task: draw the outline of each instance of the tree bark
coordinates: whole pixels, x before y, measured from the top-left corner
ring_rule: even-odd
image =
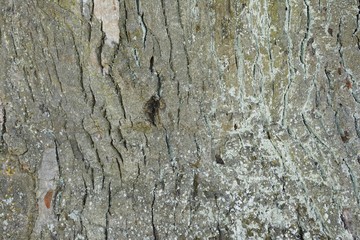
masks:
[[[1,145],[0,232],[3,239],[314,239],[360,239],[360,143],[360,42],[359,15],[360,1],[305,0],[301,1],[233,0],[188,1],[142,0],[92,0],[24,1],[2,0],[0,6],[1,67],[0,78],[0,139]]]

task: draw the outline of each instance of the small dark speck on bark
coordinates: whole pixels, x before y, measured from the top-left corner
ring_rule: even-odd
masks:
[[[215,157],[216,163],[219,164],[224,165],[225,164],[223,160],[219,154],[216,154]]]

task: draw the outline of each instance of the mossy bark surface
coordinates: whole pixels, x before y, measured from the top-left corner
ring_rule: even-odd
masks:
[[[305,0],[301,1],[233,0],[188,1],[144,0],[118,0],[24,1],[2,0],[0,6],[0,37],[1,47],[0,70],[0,236],[4,239],[316,239],[360,239],[360,54],[359,1]]]

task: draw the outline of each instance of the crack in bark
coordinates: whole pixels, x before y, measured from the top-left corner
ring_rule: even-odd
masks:
[[[343,161],[348,170],[350,179],[351,181],[352,188],[354,192],[355,197],[358,205],[360,205],[360,199],[359,195],[357,179],[356,176],[354,176],[353,172],[350,166],[344,158]]]
[[[115,159],[119,173],[120,180],[124,179],[123,178],[121,167],[120,163],[118,159],[119,158],[115,158]],[[124,161],[122,160],[121,160],[122,162]]]
[[[170,66],[171,72],[172,70],[173,75],[171,79],[174,80],[176,77],[176,71],[174,70],[173,59],[173,45],[171,35],[169,32],[169,28],[167,16],[166,11],[165,1],[163,0],[161,0],[161,6],[164,19],[165,28],[167,35],[167,36],[169,40],[170,47],[169,58],[168,62]]]
[[[111,138],[110,145],[121,161],[123,164],[124,162],[124,160],[120,150],[116,147],[114,143],[114,139],[110,136]]]
[[[78,68],[79,66],[79,80],[81,88],[81,89],[84,93],[84,96],[85,100],[86,100],[88,96],[87,97],[87,92],[86,92],[84,83],[83,68],[81,63],[80,62],[80,58],[79,56],[79,60],[78,64],[79,62]],[[76,49],[77,54],[80,54],[77,51]]]
[[[154,240],[158,240],[159,238],[157,230],[155,225],[155,221],[154,208],[156,197],[156,192],[157,186],[155,183],[155,186],[153,190],[153,197],[151,205],[151,222],[153,233]]]
[[[160,75],[157,71],[156,73],[157,81],[157,95],[158,95],[160,99],[159,100],[161,99],[162,87],[162,80]]]
[[[303,0],[306,8],[306,16],[307,20],[306,27],[306,31],[303,40],[301,41],[300,52],[300,61],[303,65],[304,68],[307,74],[307,70],[306,63],[304,57],[305,52],[305,48],[307,44],[304,43],[307,42],[310,34],[310,25],[311,21],[310,8],[309,4],[307,0]]]
[[[126,1],[123,1],[124,13],[125,17],[124,15],[124,21],[122,26],[123,26],[126,38],[126,40],[129,44],[129,39],[127,27],[128,13],[127,7],[126,5]]]
[[[95,187],[95,181],[94,172],[94,168],[92,167],[90,167],[90,175],[92,188],[94,191]]]
[[[326,90],[327,96],[327,103],[331,108],[333,103],[333,98],[332,93],[334,89],[333,82],[333,80],[331,78],[331,72],[327,69],[327,65],[324,70],[326,78],[328,83],[328,87],[329,87],[327,91]]]
[[[97,154],[95,154],[98,164],[99,164],[102,175],[101,188],[102,189],[104,189],[105,185],[105,175],[104,166],[103,162],[102,162],[97,148],[95,148],[95,153]]]
[[[190,73],[190,60],[187,48],[185,41],[185,39],[183,39],[184,43],[183,44],[183,49],[185,54],[186,66],[186,70],[187,76],[189,80],[190,85],[193,81]],[[174,77],[175,79],[175,76]],[[188,93],[189,95],[189,92]]]
[[[287,61],[288,65],[288,84],[285,90],[285,92],[283,96],[283,107],[281,119],[281,125],[286,127],[287,123],[287,119],[286,121],[287,116],[288,96],[290,88],[291,87],[294,76],[293,71],[293,65],[292,48],[293,46],[290,34],[292,32],[288,31],[291,29],[291,10],[290,1],[286,0],[286,12],[285,29],[288,45],[287,52],[288,50],[288,57]]]
[[[87,98],[87,93],[85,89],[84,81],[83,70],[81,59],[81,55],[79,52],[78,47],[77,49],[76,39],[74,35],[74,33],[69,27],[69,31],[72,38],[74,50],[75,54],[76,64],[79,70],[79,80],[78,78],[80,85],[80,89],[82,93],[83,91],[84,97],[86,100]],[[55,66],[55,63],[54,64]]]
[[[109,218],[112,214],[111,213],[111,204],[112,198],[111,185],[111,181],[109,182],[108,191],[108,201],[107,210],[106,214],[105,219],[106,224],[104,233],[105,235],[105,239],[108,240],[109,238],[109,229],[110,231],[109,224]]]
[[[5,106],[3,106],[2,102],[0,102],[1,114],[2,119],[0,119],[1,123],[1,139],[0,137],[1,144],[1,148],[5,148],[4,147],[3,145],[6,144],[4,138],[5,137],[3,137],[7,130],[6,127],[7,118],[7,114]]]
[[[360,126],[359,121],[360,123],[360,118],[358,118],[354,115],[356,114],[353,115],[354,121],[354,125],[357,137],[360,139]]]
[[[139,15],[140,24],[143,30],[143,46],[144,50],[146,48],[147,32],[148,32],[147,27],[145,23],[144,17],[144,13],[140,14],[142,15]]]
[[[121,163],[124,163],[124,160],[120,150],[114,145],[114,140],[111,135],[110,138],[111,138],[110,145],[114,151],[117,155],[119,157],[115,157],[115,159],[119,173],[120,180],[122,180],[122,173],[121,166],[119,160],[120,158]]]
[[[122,94],[122,92],[120,86],[113,81],[115,86],[115,92],[118,98],[123,114],[124,119],[127,119],[127,116],[125,108],[123,99]]]
[[[360,0],[358,0],[358,12],[356,16],[356,27],[353,33],[353,35],[355,35],[359,29],[360,15]],[[357,36],[358,42],[359,45],[359,39]]]
[[[13,28],[12,29],[12,30],[10,34],[10,37],[12,41],[14,51],[16,59],[18,56],[17,49],[14,36],[13,35],[14,31],[15,32]]]
[[[102,56],[102,52],[105,45],[105,42],[106,34],[103,29],[103,23],[100,19],[100,25],[101,37],[99,41],[98,45],[95,52],[97,57],[98,63],[100,67],[101,72],[104,76],[105,73],[104,70],[105,66],[103,65]]]
[[[82,197],[82,207],[80,211],[80,232],[83,234],[85,234],[85,239],[88,239],[87,236],[86,226],[84,225],[83,220],[83,213],[87,203],[87,198],[89,194],[88,189],[88,185],[87,187],[86,181],[83,175],[82,176],[83,183],[84,185],[84,189],[85,191]]]
[[[167,148],[168,155],[170,159],[170,163],[172,167],[173,173],[177,169],[178,165],[175,157],[174,156],[172,148],[170,142],[170,137],[167,130],[165,128],[165,140]]]
[[[343,48],[342,40],[341,35],[342,37],[342,18],[340,18],[338,26],[337,42],[338,46],[338,51],[340,58],[340,63],[343,68],[345,68],[344,63],[342,48]]]
[[[184,31],[184,27],[181,17],[181,11],[180,4],[180,0],[176,0],[177,2],[176,1],[177,7],[178,18],[179,20],[180,26],[182,30],[183,31]]]
[[[139,56],[137,51],[136,48],[133,48],[133,55],[135,62],[138,67],[141,67],[139,59]]]
[[[86,183],[86,181],[83,175],[82,174],[82,178],[84,186],[85,192],[82,198],[82,208],[81,212],[83,211],[85,207],[87,202],[88,192],[88,187]]]
[[[94,114],[96,102],[97,102],[96,99],[95,95],[91,87],[91,85],[89,88],[91,96],[91,100],[90,104],[91,110],[91,114]]]
[[[94,148],[95,144],[95,143],[92,138],[91,134],[86,130],[85,124],[84,122],[85,120],[84,119],[86,118],[82,119],[81,124],[83,130],[86,135],[88,140],[89,140],[91,148]]]
[[[145,167],[147,163],[146,159],[146,155],[145,152],[144,147],[141,147],[141,151],[143,158],[143,163]]]
[[[58,168],[59,174],[59,176],[62,176],[62,168],[60,163],[59,150],[59,145],[57,141],[54,142],[55,144],[54,143],[55,147],[55,156]]]
[[[304,114],[302,113],[301,112],[302,120],[302,121],[304,125],[309,133],[311,135],[322,145],[328,148],[328,147],[320,138],[312,129],[307,122]]]
[[[152,74],[154,71],[154,56],[151,56],[149,63],[149,69]]]
[[[201,149],[196,137],[196,136],[195,132],[193,135],[194,141],[196,148],[196,155],[199,161],[201,160]]]
[[[109,63],[110,61],[109,65],[109,69],[108,74],[110,78],[114,85],[116,85],[115,80],[113,76],[113,67],[115,63],[115,59],[116,60],[118,55],[120,51],[120,45],[121,47],[120,43],[116,43],[114,47],[113,48],[111,57]]]
[[[148,138],[144,132],[143,136],[144,135],[145,141],[145,145],[148,149],[149,147],[149,142]]]

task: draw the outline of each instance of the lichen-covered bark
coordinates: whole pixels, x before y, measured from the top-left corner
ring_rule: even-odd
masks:
[[[0,6],[0,39],[1,43],[0,74],[0,139],[1,143],[0,234],[4,239],[279,239],[356,239],[360,237],[360,85],[359,1],[305,0],[301,1],[233,0],[190,1],[140,0],[93,0],[25,1],[3,0]]]

